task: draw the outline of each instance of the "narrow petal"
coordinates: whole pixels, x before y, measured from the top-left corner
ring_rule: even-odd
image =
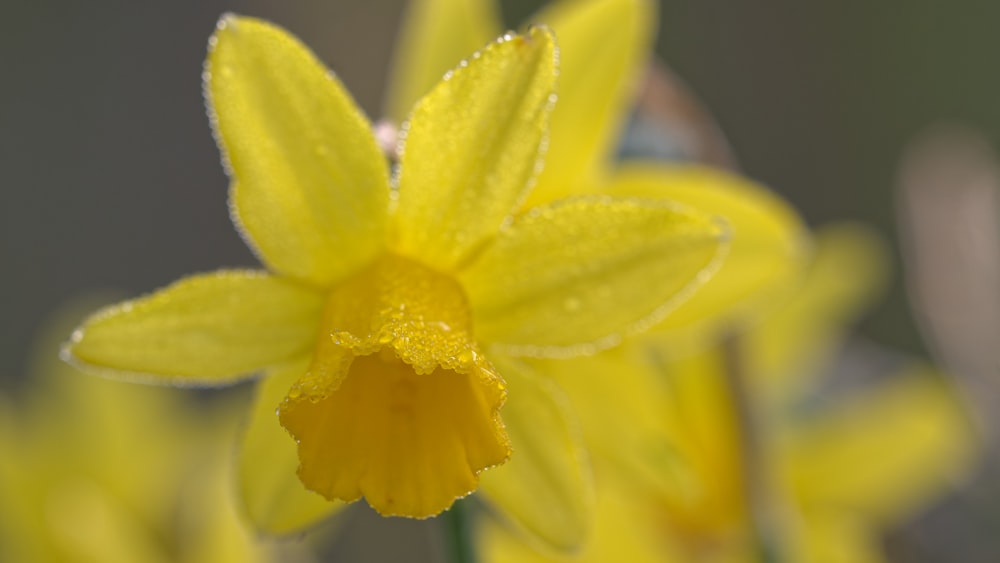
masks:
[[[533,209],[513,221],[466,271],[459,273],[473,308],[479,338],[504,345],[514,354],[555,355],[582,350],[565,348],[586,345],[608,346],[618,341],[622,335],[649,326],[683,301],[714,272],[726,246],[724,228],[712,219],[666,201],[591,197],[563,201]]]
[[[258,385],[252,411],[246,428],[238,461],[239,466],[240,490],[245,509],[251,521],[258,530],[272,534],[284,534],[300,530],[329,516],[345,506],[342,502],[330,501],[304,487],[297,474],[299,463],[295,441],[279,423],[277,408],[296,380],[306,372],[309,362],[307,357],[299,361],[289,363],[268,372]]]
[[[90,317],[74,334],[64,351],[68,358],[88,367],[127,377],[147,377],[154,382],[182,385],[223,384],[250,375],[263,368],[306,353],[314,343],[323,306],[323,296],[304,287],[263,273],[247,271],[222,271],[185,278],[149,296],[107,308]]]
[[[882,553],[880,531],[865,525],[864,520],[836,511],[818,511],[814,513],[805,513],[800,532],[795,538],[800,544],[800,560],[821,563],[886,563],[886,558]]]
[[[736,325],[745,324],[796,285],[806,265],[809,254],[809,236],[800,218],[787,204],[768,190],[750,181],[728,173],[699,166],[645,163],[628,165],[613,177],[606,191],[617,196],[636,196],[674,201],[725,218],[731,230],[731,242],[727,256],[716,275],[691,297],[656,326],[655,331],[674,341],[683,338],[713,337],[721,329],[730,329]]]
[[[637,494],[632,490],[599,484],[595,512],[596,520],[591,533],[580,550],[568,557],[555,555],[552,550],[528,541],[523,537],[492,519],[482,518],[478,530],[481,559],[485,563],[564,563],[570,561],[577,563],[602,563],[622,561],[632,563],[689,563],[694,560],[688,554],[674,555],[669,548],[670,544],[665,538],[654,511],[655,499],[646,494]]]
[[[656,18],[656,4],[647,0],[577,0],[557,2],[530,20],[551,26],[560,42],[559,102],[552,115],[551,142],[536,189],[530,195],[529,204],[535,205],[578,194],[583,186],[590,185],[608,167],[610,154],[627,117],[627,112],[641,77],[640,72],[651,48]]]
[[[527,193],[539,168],[552,105],[556,70],[556,47],[551,33],[546,28],[533,28],[524,35],[505,35],[463,63],[417,104],[410,118],[401,157],[395,243],[399,251],[440,269],[449,270],[492,236]]]
[[[490,359],[507,381],[511,398],[502,412],[513,450],[512,458],[503,466],[484,472],[481,482],[481,490],[491,504],[497,507],[500,513],[548,546],[561,551],[577,550],[586,538],[594,516],[593,484],[581,436],[565,399],[549,380],[541,377],[521,362],[495,355]]]
[[[746,524],[740,452],[731,400],[720,370],[722,357],[707,353],[666,364],[640,339],[630,339],[625,344],[592,356],[563,359],[532,360],[539,371],[553,378],[569,399],[579,418],[599,478],[598,487],[607,486],[609,476],[655,501],[657,536],[675,539],[680,561],[690,559],[691,539],[700,538],[722,546],[736,542],[733,532]]]
[[[676,406],[683,398],[675,395],[673,387],[651,361],[649,351],[631,339],[624,344],[597,354],[563,359],[532,360],[530,364],[547,378],[551,378],[568,398],[580,423],[589,452],[593,455],[595,471],[618,475],[633,483],[641,483],[650,490],[678,497],[690,496],[691,468],[681,449],[693,439],[694,430],[681,419],[683,414]]]
[[[502,33],[500,20],[494,0],[412,0],[409,4],[397,42],[386,102],[386,115],[397,123],[402,123],[417,100],[427,94],[442,78],[445,74],[471,53]]]
[[[220,21],[206,65],[205,85],[213,126],[232,179],[231,204],[233,218],[270,270],[319,284],[329,284],[369,262],[384,245],[389,191],[387,164],[376,143],[370,124],[338,81],[295,37],[272,25],[255,19],[227,16]]]
[[[935,375],[922,369],[899,375],[843,405],[811,420],[801,421],[791,439],[787,468],[798,495],[807,507],[840,509],[884,520],[892,520],[909,513],[962,476],[971,463],[972,443],[968,422],[952,394]]]
[[[777,400],[794,396],[814,383],[814,378],[824,373],[823,367],[830,364],[850,325],[882,295],[887,285],[889,256],[883,240],[861,225],[842,223],[823,227],[816,232],[816,251],[801,283],[758,327],[747,335],[752,372],[760,376],[759,386]]]

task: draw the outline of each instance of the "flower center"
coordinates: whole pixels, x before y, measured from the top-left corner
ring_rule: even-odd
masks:
[[[480,470],[505,462],[511,451],[499,412],[506,396],[505,384],[478,350],[471,334],[471,319],[464,293],[454,280],[408,259],[387,255],[364,271],[336,287],[329,295],[320,337],[308,372],[295,383],[279,407],[279,420],[298,442],[299,476],[306,487],[331,499],[352,501],[364,496],[372,507],[384,515],[431,516],[449,507],[454,500],[475,490]]]

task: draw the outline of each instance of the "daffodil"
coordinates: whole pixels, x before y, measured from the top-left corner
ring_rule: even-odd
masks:
[[[878,545],[878,532],[913,513],[964,475],[975,452],[963,410],[941,375],[929,366],[907,361],[894,373],[846,394],[800,404],[819,382],[813,374],[827,369],[848,320],[882,283],[884,258],[871,236],[853,226],[826,229],[819,234],[817,256],[803,285],[759,326],[741,336],[742,340],[682,358],[664,358],[655,338],[641,337],[622,348],[600,354],[589,362],[551,362],[537,368],[556,377],[578,409],[599,470],[598,517],[591,539],[576,561],[607,561],[613,553],[627,553],[629,561],[746,562],[769,560],[761,557],[761,540],[782,555],[778,560],[814,563],[854,563],[883,561]],[[532,549],[503,528],[486,523],[482,539],[487,562],[562,560]],[[742,369],[750,413],[740,413],[727,370]],[[745,416],[752,416],[760,434],[748,443]],[[609,385],[599,375],[612,371],[630,384]],[[734,352],[744,359],[734,368]]]
[[[85,376],[56,359],[54,352],[67,327],[62,321],[61,329],[40,342],[32,376],[18,399],[0,397],[0,561],[59,562],[129,561],[194,563],[292,561],[310,561],[301,546],[279,544],[255,537],[240,521],[226,444],[239,418],[232,401],[213,401],[212,411],[183,394]]]
[[[476,488],[481,471],[515,458],[520,469],[497,473],[487,493],[501,502],[530,507],[531,497],[577,499],[580,495],[551,490],[531,477],[577,466],[577,453],[546,381],[534,379],[510,358],[519,354],[570,355],[608,345],[655,322],[711,273],[724,247],[724,228],[713,218],[666,200],[590,195],[525,206],[542,165],[548,130],[556,89],[557,48],[552,33],[544,26],[501,36],[467,58],[416,101],[402,129],[397,166],[392,172],[367,120],[338,81],[298,40],[269,23],[226,15],[211,40],[204,81],[213,125],[231,181],[232,218],[268,271],[224,271],[188,277],[149,296],[103,310],[89,318],[66,346],[67,356],[94,370],[180,385],[220,385],[264,374],[243,445],[240,471],[248,512],[260,528],[281,532],[300,527],[361,496],[381,514],[423,517],[437,514]],[[553,543],[579,542],[579,528],[574,520],[553,531]],[[513,434],[532,440],[511,447]]]

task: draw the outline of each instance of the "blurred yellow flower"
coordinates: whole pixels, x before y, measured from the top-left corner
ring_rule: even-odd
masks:
[[[220,408],[208,410],[175,392],[136,386],[82,375],[55,359],[56,341],[51,338],[40,347],[33,378],[16,404],[0,395],[0,560],[15,562],[167,562],[184,563],[308,561],[307,554],[297,547],[260,540],[244,527],[238,515],[231,475],[229,442],[238,417],[231,401],[213,404]]]
[[[724,230],[714,219],[675,203],[634,197],[582,196],[521,209],[540,169],[554,100],[557,55],[553,35],[543,26],[500,37],[457,67],[416,102],[403,129],[398,167],[392,175],[368,122],[340,84],[299,41],[272,25],[254,19],[225,16],[212,39],[204,80],[214,127],[231,180],[232,217],[269,272],[225,271],[188,277],[153,295],[103,310],[87,320],[65,349],[77,363],[113,374],[181,385],[219,385],[265,373],[244,443],[240,470],[247,509],[259,527],[278,532],[299,528],[337,508],[305,489],[332,500],[353,501],[363,496],[382,515],[433,516],[476,488],[481,470],[504,463],[511,452],[508,433],[530,433],[544,448],[517,451],[529,475],[578,466],[579,454],[564,423],[558,400],[507,354],[570,355],[608,345],[659,320],[668,309],[710,275],[724,247]],[[546,483],[522,480],[523,471],[498,474],[489,494],[553,496]],[[578,543],[580,529],[573,520],[552,543]],[[574,490],[559,497],[577,505],[586,495]]]
[[[882,561],[877,532],[905,517],[962,476],[971,463],[973,444],[963,411],[940,374],[912,362],[890,376],[817,403],[815,374],[827,370],[846,323],[882,282],[885,259],[872,236],[854,226],[827,228],[818,234],[818,253],[803,286],[759,325],[736,340],[684,358],[669,358],[656,338],[640,337],[626,345],[586,361],[547,362],[537,369],[554,376],[580,410],[584,434],[598,465],[598,518],[590,543],[575,561],[606,561],[613,553],[627,553],[629,561],[759,562],[761,538],[789,561],[855,563]],[[549,561],[557,557],[538,553],[497,525],[486,525],[483,539],[486,561]],[[743,369],[744,389],[735,391],[727,370]],[[748,439],[745,415],[759,427],[758,436]],[[741,414],[739,392],[751,410]],[[617,384],[609,385],[607,373],[617,374]]]

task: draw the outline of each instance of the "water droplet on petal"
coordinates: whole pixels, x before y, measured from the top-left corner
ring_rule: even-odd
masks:
[[[466,367],[472,364],[475,359],[475,353],[471,350],[464,350],[458,355],[457,360],[460,366]]]

